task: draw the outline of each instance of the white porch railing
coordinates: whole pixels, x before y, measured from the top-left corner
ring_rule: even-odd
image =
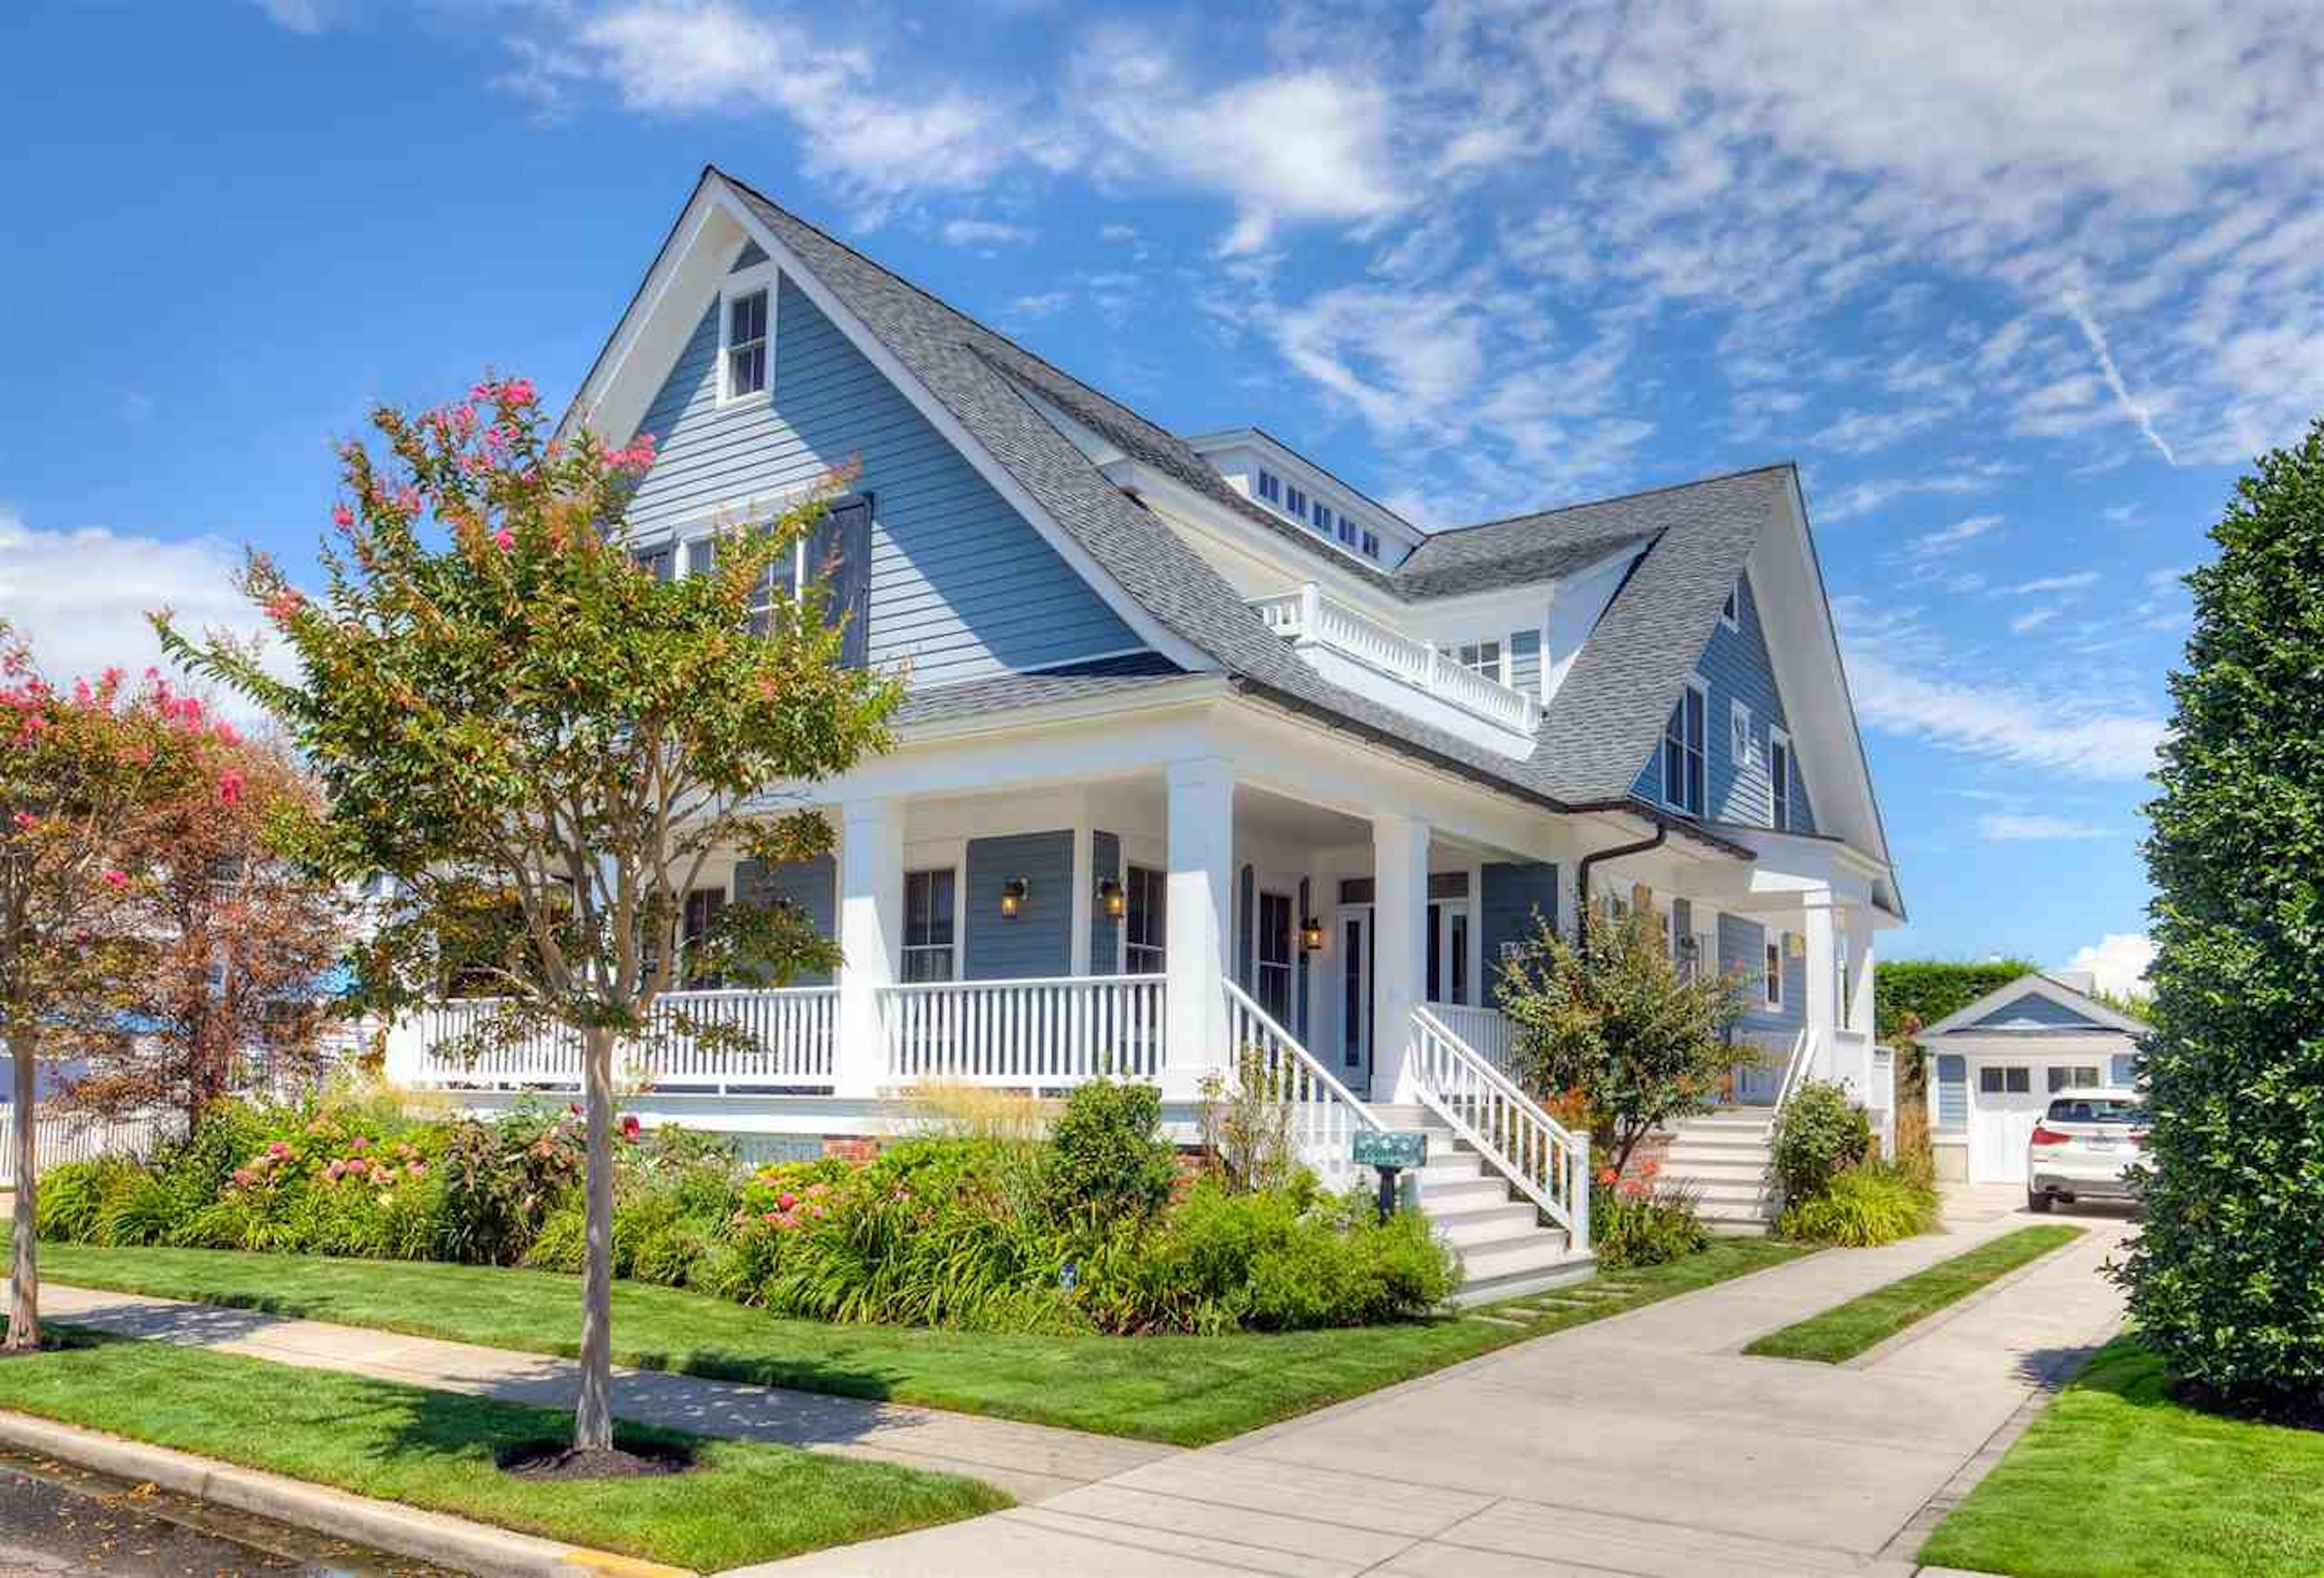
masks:
[[[1155,1080],[1163,1058],[1165,979],[1161,974],[915,983],[884,988],[881,993],[887,1075],[895,1082],[927,1080],[1010,1086],[1056,1086],[1102,1077]]]
[[[1566,1229],[1572,1248],[1585,1250],[1590,1243],[1589,1140],[1565,1129],[1425,1007],[1415,1007],[1411,1055],[1420,1099],[1483,1157],[1489,1167],[1507,1179],[1548,1216]]]
[[[36,1108],[34,1140],[36,1170],[42,1176],[56,1167],[111,1155],[142,1158],[150,1155],[156,1144],[182,1135],[184,1123],[180,1113],[162,1112],[116,1118],[98,1118],[85,1113],[61,1112]],[[0,1186],[14,1187],[15,1110],[13,1105],[0,1105]]]
[[[1505,1014],[1491,1008],[1430,1001],[1426,1005],[1427,1010],[1499,1071],[1513,1075],[1515,1027]]]
[[[1293,593],[1251,600],[1251,605],[1269,629],[1296,642],[1323,646],[1508,730],[1529,736],[1536,732],[1541,716],[1538,698],[1476,672],[1427,641],[1417,641],[1322,593],[1319,585],[1310,582]]]
[[[1358,1178],[1351,1155],[1353,1135],[1360,1130],[1380,1130],[1384,1124],[1288,1031],[1275,1020],[1234,982],[1223,983],[1229,1045],[1238,1058],[1234,1072],[1239,1075],[1245,1060],[1254,1061],[1271,1088],[1290,1108],[1288,1118],[1293,1142],[1300,1158],[1331,1189],[1344,1189]]]
[[[649,1088],[723,1091],[733,1086],[829,1086],[833,1078],[838,996],[835,987],[771,990],[743,989],[665,993],[654,1005],[648,1040],[616,1047],[614,1077],[623,1083]],[[541,1026],[510,1044],[493,1047],[470,1060],[443,1045],[483,1028],[503,1007],[497,999],[454,999],[421,1009],[411,1029],[420,1045],[405,1065],[391,1071],[413,1084],[458,1088],[579,1085],[582,1046],[577,1033],[563,1026]],[[679,1020],[730,1027],[756,1043],[745,1048],[702,1039],[680,1029]]]

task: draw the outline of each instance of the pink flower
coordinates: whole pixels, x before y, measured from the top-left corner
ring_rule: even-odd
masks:
[[[11,817],[14,826],[19,830],[29,831],[37,826],[38,818],[31,813],[19,810]]]
[[[352,525],[355,517],[351,509],[346,503],[339,503],[333,507],[331,518],[335,526],[344,529]]]
[[[778,1196],[778,1204],[783,1211],[788,1211],[793,1208],[797,1202],[797,1196],[789,1192],[786,1192]]]
[[[427,1172],[427,1167],[424,1161],[415,1158],[405,1163],[407,1174],[415,1177],[424,1177]]]
[[[129,880],[126,872],[115,868],[108,868],[103,873],[103,881],[116,891],[125,889]]]
[[[213,735],[221,744],[234,745],[240,742],[238,732],[231,724],[220,719],[213,724]]]
[[[290,1147],[284,1141],[278,1140],[268,1142],[266,1152],[269,1158],[279,1160],[288,1158],[291,1153]]]
[[[351,1149],[359,1153],[368,1149],[371,1142],[367,1137],[359,1135],[355,1137],[351,1142]]]
[[[236,771],[229,769],[220,774],[218,784],[218,797],[222,804],[231,807],[240,804],[245,787],[245,780],[243,774]]]
[[[516,541],[514,535],[505,525],[493,533],[492,540],[498,549],[505,552],[513,549]]]
[[[621,1121],[621,1134],[625,1141],[635,1143],[640,1140],[641,1133],[641,1122],[634,1113],[623,1115]]]
[[[508,381],[501,386],[500,394],[503,401],[512,405],[530,405],[537,401],[537,393],[534,383],[528,378],[521,377]]]
[[[231,1182],[237,1186],[247,1186],[255,1181],[255,1175],[247,1168],[237,1168],[230,1176]]]

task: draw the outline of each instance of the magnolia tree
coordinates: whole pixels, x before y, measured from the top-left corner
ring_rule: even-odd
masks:
[[[166,846],[155,835],[158,807],[199,789],[210,752],[232,740],[231,731],[209,722],[198,699],[177,695],[152,670],[134,687],[118,669],[61,691],[41,678],[23,642],[0,621],[0,1022],[13,1063],[14,1210],[8,1350],[38,1346],[36,1121],[39,1066],[111,1050],[124,1038],[131,994],[160,930],[152,898],[165,872]]]
[[[1595,1156],[1618,1178],[1640,1141],[1670,1121],[1707,1110],[1720,1089],[1754,1054],[1729,1043],[1725,1033],[1742,1010],[1740,979],[1705,971],[1683,976],[1669,958],[1655,916],[1642,909],[1618,922],[1587,925],[1578,944],[1544,922],[1503,967],[1496,997],[1512,1023],[1517,1066],[1529,1085],[1553,1106],[1589,1122]]]
[[[677,984],[683,899],[715,859],[800,860],[831,847],[831,828],[798,794],[883,745],[895,681],[842,663],[842,635],[816,577],[794,598],[784,567],[832,489],[770,521],[739,522],[719,535],[708,573],[659,579],[623,547],[622,512],[653,447],[609,448],[591,434],[551,437],[527,380],[481,383],[466,401],[412,416],[383,407],[373,414],[385,453],[346,445],[337,545],[322,555],[327,589],[310,601],[262,555],[250,558],[244,582],[295,654],[303,680],[276,681],[244,650],[191,646],[160,623],[171,651],[263,705],[322,780],[328,807],[309,835],[309,863],[343,881],[384,876],[394,897],[365,957],[366,992],[390,1004],[442,989],[456,966],[463,985],[499,1002],[456,1048],[472,1054],[555,1024],[579,1040],[586,1130],[586,1245],[576,1451],[609,1450],[614,1048],[650,1039],[656,1000]],[[836,964],[835,950],[795,908],[736,902],[687,943],[687,974],[744,965],[774,981]]]
[[[101,1041],[69,1095],[74,1105],[100,1112],[178,1110],[190,1126],[246,1076],[297,1085],[320,1072],[336,1004],[321,988],[349,946],[348,910],[331,884],[317,881],[283,846],[321,807],[315,784],[277,743],[225,738],[217,740],[183,780],[155,798],[139,823],[142,864],[152,872],[147,902],[156,926],[136,970],[119,984],[118,997],[139,1028],[137,1036]]]

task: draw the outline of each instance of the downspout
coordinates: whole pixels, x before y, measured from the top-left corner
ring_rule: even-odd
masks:
[[[1586,943],[1591,912],[1591,881],[1592,868],[1600,861],[1651,852],[1662,846],[1667,839],[1668,827],[1657,823],[1651,836],[1637,842],[1604,848],[1584,855],[1577,864],[1577,941]]]

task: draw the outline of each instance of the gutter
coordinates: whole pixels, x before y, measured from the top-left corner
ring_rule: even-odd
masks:
[[[1592,911],[1591,880],[1592,869],[1600,861],[1646,853],[1661,847],[1665,843],[1669,828],[1658,824],[1653,835],[1646,839],[1597,850],[1582,856],[1576,866],[1578,914],[1576,919],[1577,937],[1586,940]]]

